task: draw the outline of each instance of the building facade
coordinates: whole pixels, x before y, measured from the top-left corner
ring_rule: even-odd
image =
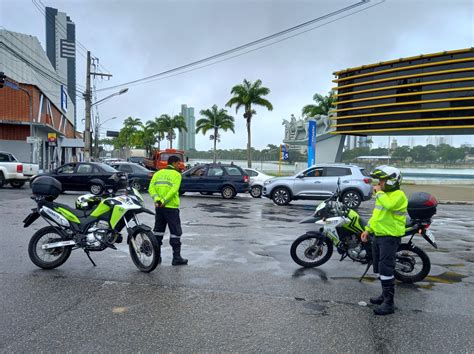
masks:
[[[337,90],[335,115],[333,119],[334,134],[367,135],[465,135],[474,133],[474,47],[459,50],[427,54],[357,67],[335,72],[337,87],[332,88]]]
[[[196,129],[194,111],[194,107],[189,107],[185,104],[181,104],[181,115],[184,117],[187,129],[186,131],[179,132],[178,139],[178,149],[187,151],[191,149],[195,149],[195,143]]]
[[[0,89],[0,150],[12,153],[21,161],[38,163],[42,170],[53,168],[63,163],[81,159],[82,139],[74,128],[75,107],[67,93],[67,87],[61,76],[56,73],[38,39],[32,36],[4,30],[0,30],[0,70],[5,73],[12,85],[6,85]]]
[[[54,8],[46,7],[45,19],[46,29],[46,53],[49,60],[56,72],[66,84],[67,88],[67,93],[74,106],[76,106],[76,51],[75,46],[76,42],[75,31],[75,24],[71,21],[70,17]],[[76,114],[74,114],[74,126],[77,127]]]

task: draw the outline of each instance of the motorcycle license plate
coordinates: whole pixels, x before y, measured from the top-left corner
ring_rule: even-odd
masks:
[[[426,230],[425,234],[428,239],[434,243],[436,242],[435,237],[431,231],[430,230]]]

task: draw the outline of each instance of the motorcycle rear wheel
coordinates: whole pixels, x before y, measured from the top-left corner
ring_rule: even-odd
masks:
[[[156,268],[159,263],[160,259],[160,245],[151,231],[137,230],[131,237],[129,244],[129,249],[132,260],[135,265],[140,271],[148,273],[152,271]],[[139,251],[137,252],[135,248],[134,243]]]
[[[431,266],[430,260],[427,254],[420,248],[416,246],[408,244],[400,244],[396,254],[396,262],[394,274],[396,279],[404,283],[414,283],[423,280],[429,273]]]
[[[63,239],[53,226],[48,226],[41,229],[34,233],[29,243],[28,250],[29,256],[32,262],[37,266],[44,269],[52,269],[60,266],[68,259],[71,253],[72,246],[61,247],[47,250],[43,250],[41,246],[48,243],[63,241]]]
[[[327,262],[333,254],[333,243],[329,238],[323,235],[305,234],[296,239],[291,246],[290,253],[293,260],[299,265],[306,268],[311,268],[319,266]]]

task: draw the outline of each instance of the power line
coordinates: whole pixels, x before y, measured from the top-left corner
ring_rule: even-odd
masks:
[[[112,86],[96,90],[98,91],[104,91],[143,82],[169,74],[207,62],[242,50],[249,47],[252,47],[259,44],[282,36],[321,21],[351,10],[363,5],[368,4],[371,0],[361,0],[360,2],[350,5],[330,13],[305,22],[282,31],[261,38],[230,49],[205,58],[171,69],[152,75],[139,79]],[[361,11],[380,4],[386,0],[382,0],[378,3],[365,8]],[[286,38],[279,41],[282,41],[291,38],[305,32],[302,32],[295,35]],[[255,50],[263,48],[264,46],[257,48]],[[278,41],[268,45],[278,43]],[[314,29],[320,27],[320,26],[312,28]]]
[[[63,32],[61,34],[67,37],[67,30],[61,23],[57,23],[57,24],[53,22],[46,16],[45,6],[41,1],[41,5],[34,0],[32,0],[33,5],[37,8],[37,9],[45,18],[49,23],[57,28],[59,32]],[[80,51],[82,50],[83,52],[87,52],[87,48],[79,41],[76,39],[75,41],[78,45],[77,50],[79,54],[85,58],[85,54]]]
[[[187,73],[207,67],[226,61],[233,59],[258,50],[284,41],[286,40],[300,35],[311,31],[350,16],[366,10],[369,8],[379,5],[381,3],[378,3],[365,8],[346,15],[336,19],[332,20],[320,25],[312,27],[311,28],[293,35],[284,38],[249,50],[211,63],[187,70],[166,76],[153,78],[146,81],[134,83],[135,84],[127,84],[127,86],[135,86],[152,82],[162,80],[176,76],[182,75]],[[102,88],[97,91],[103,90]],[[381,1],[384,2],[385,0]]]
[[[66,86],[68,86],[58,78],[53,76],[49,74],[40,67],[37,66],[26,58],[2,42],[0,42],[0,45],[4,47],[8,51],[15,57],[29,66],[36,70],[39,74],[52,83],[58,85],[56,84],[60,84]],[[76,89],[76,92],[80,93],[82,96],[83,92],[81,91]]]
[[[46,9],[45,11],[46,5],[40,0],[31,0],[34,5],[42,15],[44,15],[46,19],[49,23],[54,25],[54,26],[59,29],[57,30],[62,29],[62,34],[67,37],[67,28],[66,28],[60,23],[52,23],[50,19],[46,16]],[[85,59],[86,59],[86,54],[88,50],[76,37],[75,42],[76,42],[78,46],[76,48],[77,52]],[[110,73],[110,71],[101,64],[99,62],[99,66],[103,68],[106,72]]]
[[[9,39],[5,36],[1,36],[4,40],[8,42],[9,45],[14,47],[20,52],[22,56],[27,58],[39,66],[49,75],[57,80],[60,80],[60,76],[58,75],[56,71],[53,71],[48,68],[42,63],[32,57],[29,53],[35,54],[37,58],[42,58],[39,54],[34,51],[32,51],[29,45],[23,41],[21,37],[17,36],[15,32],[9,30],[2,26],[0,26],[6,30],[8,34],[10,34],[18,40],[18,42],[22,44],[29,50],[28,53],[22,49]],[[82,85],[76,84],[80,88],[84,88]],[[66,85],[62,81],[61,84]],[[9,47],[4,43],[7,48]],[[49,59],[48,62],[49,64]]]

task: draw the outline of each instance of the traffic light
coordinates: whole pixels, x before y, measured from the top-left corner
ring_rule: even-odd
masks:
[[[0,88],[3,88],[5,83],[5,79],[8,77],[3,73],[5,72],[0,72]]]

